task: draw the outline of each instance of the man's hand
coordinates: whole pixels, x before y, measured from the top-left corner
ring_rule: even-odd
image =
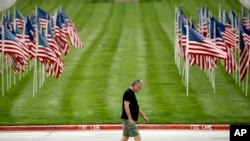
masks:
[[[129,124],[130,126],[134,124],[134,120],[132,119],[128,119]]]
[[[148,118],[143,112],[140,108],[139,110],[139,113],[142,117],[143,118],[145,123],[149,123],[149,119]]]
[[[149,123],[149,120],[147,116],[143,116],[144,121],[145,123]]]

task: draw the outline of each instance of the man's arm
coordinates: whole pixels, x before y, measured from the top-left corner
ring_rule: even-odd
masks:
[[[148,123],[149,121],[148,117],[147,117],[141,109],[139,109],[139,115],[143,117],[145,123]]]
[[[129,124],[130,125],[132,125],[134,121],[133,121],[130,110],[129,106],[130,102],[125,100],[124,103],[124,108],[128,118]]]

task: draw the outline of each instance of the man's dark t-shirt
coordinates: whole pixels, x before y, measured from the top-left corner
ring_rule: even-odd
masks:
[[[128,101],[130,102],[129,106],[131,115],[133,120],[136,121],[138,120],[139,111],[139,107],[136,97],[135,93],[134,93],[130,88],[126,90],[123,95],[122,110],[123,108],[122,112],[121,119],[128,119],[127,115],[125,111],[124,105],[124,101]]]

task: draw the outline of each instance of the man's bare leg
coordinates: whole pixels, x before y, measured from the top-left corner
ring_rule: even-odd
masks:
[[[134,137],[134,140],[137,141],[141,141],[141,137],[139,133],[138,135]]]
[[[121,141],[127,141],[129,138],[130,137],[124,136],[123,135]]]

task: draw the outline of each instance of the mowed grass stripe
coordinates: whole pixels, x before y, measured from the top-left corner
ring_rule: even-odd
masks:
[[[46,122],[46,118],[51,117],[55,117],[55,121],[56,120],[61,117],[60,116],[57,111],[59,111],[58,102],[59,104],[60,98],[60,90],[62,86],[60,86],[60,81],[57,81],[57,85],[55,87],[52,82],[56,80],[53,78],[49,78],[45,80],[46,84],[42,89],[38,89],[38,92],[34,98],[32,97],[33,79],[33,71],[31,71],[28,75],[23,78],[25,79],[30,78],[28,85],[25,85],[25,87],[23,87],[24,91],[19,91],[17,100],[13,99],[13,103],[12,108],[10,111],[11,116],[10,117],[18,118],[22,119],[20,121],[16,120],[14,124],[20,124],[23,122],[32,123],[45,124],[49,124]],[[46,85],[53,88],[50,88],[46,89]],[[19,84],[24,82],[18,82]],[[40,97],[39,99],[35,99],[38,97]],[[35,104],[35,103],[39,103],[40,104]],[[29,108],[29,107],[33,107],[34,108]],[[43,95],[38,95],[41,94]],[[35,102],[38,101],[40,102]]]
[[[87,3],[89,4],[84,4],[82,8],[82,10],[80,10],[77,14],[77,15],[81,15],[80,19],[79,16],[75,16],[72,20],[74,23],[78,23],[80,24],[75,24],[76,28],[78,31],[78,35],[83,43],[85,47],[85,40],[89,38],[89,33],[88,36],[84,37],[81,35],[83,35],[82,33],[83,31],[87,33],[86,30],[88,30],[87,26],[89,23],[90,19],[93,15],[94,14],[94,10],[96,6],[95,4]],[[90,28],[91,30],[93,29],[91,28]]]
[[[12,86],[12,87],[9,92],[5,92],[5,95],[2,97],[1,98],[0,106],[1,110],[0,109],[0,114],[5,116],[0,116],[0,123],[2,124],[17,123],[16,118],[19,118],[18,114],[19,112],[17,114],[13,113],[14,106],[17,104],[15,100],[22,101],[18,99],[21,97],[18,95],[24,95],[28,93],[31,93],[29,89],[29,88],[33,86],[31,85],[33,81],[32,73],[27,73],[19,82],[17,78],[16,85]],[[15,107],[17,111],[22,111],[25,109],[21,109],[20,107]],[[28,96],[32,97],[32,93]],[[18,104],[20,104],[19,101]],[[26,86],[23,86],[24,85]],[[9,122],[6,122],[7,121]]]
[[[211,84],[208,79],[204,71],[203,71],[196,67],[190,67],[190,74],[189,81],[190,85],[189,86],[191,90],[190,91],[192,92],[191,96],[193,100],[194,98],[192,94],[195,94],[195,98],[196,96],[199,104],[201,108],[201,110],[205,111],[205,115],[198,115],[200,116],[202,120],[196,120],[197,118],[194,116],[189,116],[196,121],[193,122],[200,123],[204,122],[204,118],[207,123],[214,123],[213,119],[217,118],[216,119],[218,123],[225,123],[229,121],[230,120],[224,117],[230,117],[235,116],[228,112],[226,112],[231,110],[242,115],[239,113],[244,113],[242,117],[246,117],[249,115],[249,111],[248,113],[245,108],[238,108],[241,106],[239,106],[231,105],[226,107],[226,109],[222,109],[214,111],[213,109],[216,109],[224,104],[225,99],[228,99],[225,101],[232,101],[233,102],[235,98],[239,99],[240,98],[244,104],[245,99],[241,99],[242,96],[242,95],[239,97],[234,95],[236,94],[243,94],[242,93],[239,89],[235,83],[230,83],[231,80],[232,82],[232,77],[229,75],[225,73],[225,68],[221,66],[219,62],[217,70],[216,71],[216,95],[211,97],[213,93]],[[191,106],[189,109],[195,109],[193,107],[200,107],[196,105]],[[186,3],[185,7],[191,7],[193,6]],[[229,89],[225,89],[224,83],[225,84],[226,84],[228,88]],[[201,5],[201,4],[196,1],[196,5]],[[213,11],[211,12],[217,14],[218,11]],[[213,5],[207,5],[209,9],[209,7],[213,7]],[[187,115],[192,115],[191,111],[190,113],[187,113]],[[241,109],[240,111],[236,111],[237,108]],[[199,113],[194,113],[195,116]],[[219,94],[223,93],[222,94],[224,95],[217,95]],[[208,89],[203,89],[206,87]],[[193,121],[191,120],[187,119],[189,120],[187,121]],[[249,106],[244,105],[247,107]],[[199,87],[196,86],[199,85]],[[183,111],[185,111],[184,108]],[[243,118],[242,121],[244,121]]]
[[[121,30],[118,28],[122,28],[121,23],[123,16],[121,16],[123,12],[123,7],[117,6],[114,7],[113,4],[101,4],[105,6],[110,6],[109,11],[109,15],[106,22],[102,22],[104,28],[103,33],[99,34],[100,36],[96,39],[91,47],[95,48],[95,52],[91,55],[91,59],[85,63],[89,64],[84,68],[80,68],[84,76],[85,80],[92,84],[92,88],[88,87],[83,84],[79,84],[73,87],[79,88],[77,87],[82,87],[83,89],[82,93],[80,92],[76,93],[72,99],[76,102],[82,103],[81,111],[82,122],[88,122],[88,117],[91,116],[91,120],[95,122],[103,123],[106,119],[101,116],[103,115],[109,115],[106,109],[103,109],[106,104],[105,97],[109,97],[108,93],[104,93],[107,86],[107,82],[109,78],[108,75],[110,73],[109,69],[113,63],[110,63],[116,51],[117,47],[117,42],[119,42],[120,34]],[[74,107],[75,103],[73,103],[74,110],[71,116],[76,116],[79,114],[78,107]],[[96,116],[95,112],[97,110],[103,112],[97,115]],[[97,70],[93,72],[85,71],[89,69]],[[95,107],[97,103],[102,106]],[[90,111],[89,107],[92,107]],[[81,101],[85,101],[84,103]]]
[[[85,44],[85,48],[79,49],[71,47],[68,56],[63,58],[65,67],[63,74],[57,79],[48,77],[41,90],[40,88],[33,99],[32,95],[33,71],[30,72],[9,91],[5,96],[0,99],[0,125],[31,124],[81,124],[120,123],[121,98],[124,91],[135,78],[143,79],[144,85],[142,90],[138,95],[138,99],[141,107],[150,118],[151,123],[249,123],[249,111],[250,103],[249,98],[245,96],[240,87],[236,85],[231,75],[226,74],[224,68],[219,64],[216,70],[216,94],[214,94],[206,73],[195,66],[190,68],[189,88],[190,92],[188,97],[174,62],[174,20],[174,1],[169,1],[161,3],[83,3],[79,4],[76,11],[72,11],[75,4],[65,0],[60,2],[79,30],[79,35]],[[183,1],[184,12],[189,11],[188,16],[193,14],[197,15],[195,8],[203,3],[197,0],[196,2]],[[32,2],[24,7],[27,12],[34,10],[36,1]],[[230,5],[225,1],[223,7],[230,8]],[[43,9],[44,3],[37,2]],[[208,7],[215,6],[208,2]],[[49,6],[48,9],[53,9],[53,6]]]
[[[103,71],[101,78],[103,83],[99,86],[103,91],[102,93],[99,93],[101,102],[102,103],[101,110],[102,111],[100,115],[94,115],[94,118],[97,118],[96,122],[99,123],[117,123],[119,118],[117,118],[116,110],[117,104],[121,102],[116,100],[117,93],[109,89],[110,87],[115,88],[117,84],[113,81],[113,78],[117,77],[115,73],[112,69],[116,64],[114,64],[114,59],[119,49],[119,43],[121,42],[122,38],[122,32],[124,29],[124,24],[128,21],[126,21],[124,16],[125,12],[125,6],[122,4],[114,4],[114,6],[110,20],[106,23],[107,25],[106,31],[104,36],[101,42],[99,47],[100,47],[101,52],[99,57],[102,58],[99,63],[103,64],[99,70]],[[108,104],[113,103],[113,106]],[[103,115],[107,115],[105,117],[101,116]],[[112,83],[109,83],[111,79]],[[112,120],[110,122],[110,119],[114,119]],[[105,108],[105,107],[109,107],[110,108]]]
[[[99,78],[98,71],[101,73],[100,69],[98,57],[96,56],[100,50],[98,45],[101,41],[106,31],[107,27],[107,22],[109,21],[112,14],[112,5],[110,4],[105,5],[101,4],[96,4],[95,11],[92,16],[88,24],[89,29],[93,29],[86,33],[81,33],[81,35],[88,35],[91,33],[92,36],[89,36],[85,42],[87,45],[85,49],[83,54],[79,56],[79,61],[75,61],[75,64],[68,64],[74,66],[74,69],[68,78],[68,81],[67,85],[70,86],[64,90],[64,96],[61,100],[61,107],[66,107],[66,109],[60,109],[60,113],[66,117],[65,119],[69,118],[70,119],[72,118],[73,122],[82,122],[86,121],[89,117],[95,113],[97,107],[96,103],[100,104],[93,94],[98,95],[96,94],[101,93],[101,89],[97,84],[99,84],[95,82],[101,82],[102,78]],[[105,12],[101,10],[106,8]],[[73,59],[76,56],[72,56]],[[95,28],[98,27],[98,30]],[[79,91],[79,87],[81,88]]]
[[[86,69],[81,65],[87,63],[83,59],[93,51],[95,53],[94,48],[86,47],[82,49],[77,49],[71,46],[68,56],[64,58],[65,60],[64,65],[65,67],[63,75],[58,80],[50,79],[52,83],[56,81],[57,82],[57,86],[50,85],[50,82],[47,81],[46,85],[43,90],[46,90],[46,86],[52,89],[51,93],[45,92],[41,90],[41,93],[46,93],[48,97],[44,96],[44,100],[49,99],[48,104],[44,105],[44,109],[48,109],[44,112],[41,111],[41,114],[47,117],[53,117],[50,122],[53,124],[58,124],[67,122],[69,118],[74,123],[78,122],[83,119],[78,117],[86,114],[87,109],[83,111],[85,112],[81,112],[82,107],[84,107],[83,102],[87,104],[88,98],[82,95],[79,100],[83,103],[75,109],[77,112],[73,113],[74,109],[71,106],[75,103],[71,101],[75,95],[79,95],[83,92],[75,90],[79,84],[87,86],[81,83],[77,84],[81,79],[85,79],[85,77],[81,75],[81,69]],[[83,9],[91,13],[91,9],[93,9],[93,14],[98,16],[94,17],[91,16],[89,20],[85,24],[87,31],[80,31],[79,34],[87,37],[83,38],[87,40],[83,43],[89,44],[93,38],[98,38],[99,34],[94,34],[91,36],[86,36],[90,33],[97,33],[102,32],[102,26],[95,26],[90,24],[97,19],[101,19],[105,20],[105,18],[100,18],[100,9],[103,9],[104,5],[99,5],[94,8],[94,10],[91,4],[87,9]],[[47,124],[40,120],[39,123],[42,124]],[[74,115],[76,120],[70,118]],[[58,95],[51,95],[52,92]],[[80,74],[79,76],[75,75],[76,73]],[[87,17],[86,21],[89,17]],[[83,90],[85,89],[80,89]]]
[[[72,21],[75,21],[72,23],[80,23],[76,25],[75,25],[78,31],[79,30],[80,32],[80,27],[82,27],[82,22],[80,22],[77,20],[85,19],[84,16],[86,16],[87,12],[85,11],[87,7],[84,6],[86,5],[84,1],[74,2],[66,1],[68,2],[64,4],[57,8],[63,8],[64,10],[67,9],[67,11],[66,12],[69,17]]]
[[[60,0],[52,0],[54,1],[50,1],[49,3],[46,1],[41,1],[41,3],[37,4],[38,3],[34,3],[37,5],[34,5],[42,9],[49,14],[54,16],[55,12],[58,12],[55,10],[59,10],[59,8],[65,8],[60,4]],[[79,4],[81,4],[80,2]]]
[[[173,59],[174,49],[174,44],[173,44],[175,40],[174,31],[175,31],[174,27],[174,20],[168,20],[170,19],[174,19],[174,14],[175,8],[173,2],[167,2],[169,3],[164,3],[163,5],[156,3],[154,5],[154,12],[151,12],[156,16],[151,16],[155,18],[155,19],[159,24],[157,29],[157,33],[161,32],[161,36],[157,37],[159,41],[160,39],[163,45],[162,46],[166,49],[164,53],[165,57],[165,61],[161,62],[163,63],[165,67],[162,71],[159,76],[159,82],[156,82],[157,87],[161,88],[159,93],[161,94],[161,97],[156,97],[155,102],[157,102],[157,99],[162,99],[159,103],[161,106],[165,105],[165,109],[160,109],[160,112],[164,114],[165,119],[160,122],[165,123],[169,123],[170,119],[172,118],[175,120],[170,122],[176,123],[175,119],[181,120],[179,122],[183,120],[178,119],[178,113],[184,114],[189,111],[185,109],[187,107],[185,103],[187,103],[187,101],[191,103],[188,99],[185,99],[185,90],[183,85],[181,85],[181,80],[177,72],[178,72],[177,68],[174,63],[174,57]],[[159,60],[164,60],[164,59],[160,59],[158,56]],[[171,111],[175,111],[176,112],[171,112]]]
[[[162,86],[156,86],[162,88],[161,92],[162,97],[159,98],[159,97],[155,99],[155,102],[157,102],[157,99],[162,99],[161,103],[159,104],[165,105],[165,109],[161,109],[164,114],[166,118],[160,122],[165,123],[169,123],[170,119],[175,119],[170,122],[176,123],[176,121],[185,123],[185,120],[189,120],[189,121],[193,122],[194,119],[193,119],[192,115],[196,115],[195,111],[199,111],[200,117],[201,115],[205,115],[207,114],[203,113],[201,107],[191,104],[194,103],[199,104],[199,102],[195,97],[189,99],[185,94],[185,89],[181,82],[181,78],[178,74],[178,71],[176,65],[174,64],[174,60],[173,56],[174,52],[174,46],[173,44],[175,40],[175,37],[173,33],[175,32],[174,20],[169,21],[168,19],[174,19],[174,16],[175,6],[173,3],[169,2],[170,3],[165,3],[165,5],[161,5],[156,3],[154,4],[155,16],[151,16],[156,18],[154,19],[159,21],[160,25],[155,27],[161,27],[161,29],[159,28],[157,32],[157,33],[162,31],[163,41],[162,39],[163,43],[165,38],[165,46],[167,50],[166,53],[166,58],[165,65],[166,63],[165,75],[162,77],[166,79],[158,79],[163,82],[158,82],[157,84]],[[195,109],[194,113],[190,113],[189,109]],[[183,120],[180,115],[185,115],[185,119]]]
[[[101,105],[100,108],[100,112],[101,111],[100,115],[93,114],[92,116],[92,120],[96,123],[107,123],[111,122],[117,123],[117,121],[116,120],[112,121],[109,120],[114,118],[113,116],[114,110],[113,110],[115,107],[104,108],[108,106],[107,102],[118,102],[116,101],[112,101],[114,97],[113,98],[112,92],[107,89],[110,85],[115,86],[107,82],[113,78],[113,73],[111,69],[114,64],[112,62],[113,59],[116,54],[118,47],[119,42],[121,37],[121,33],[123,28],[124,14],[124,5],[119,5],[114,4],[113,6],[112,4],[112,15],[111,15],[109,20],[105,23],[103,23],[107,25],[105,31],[106,32],[102,35],[103,37],[98,46],[100,52],[99,56],[100,60],[96,60],[97,62],[101,64],[96,68],[99,72],[101,76],[96,76],[101,79],[98,86],[101,91],[94,94],[99,95],[98,99],[99,98],[97,102]],[[102,115],[106,115],[105,117]]]
[[[212,123],[215,118],[218,123],[226,123],[233,117],[237,115],[241,115],[241,121],[246,121],[248,120],[244,117],[248,117],[250,113],[248,112],[246,107],[249,107],[248,102],[244,102],[246,101],[244,94],[237,85],[232,78],[232,75],[225,73],[225,69],[226,68],[222,67],[221,63],[218,63],[218,66],[216,70],[215,80],[216,84],[216,93],[215,95],[211,97],[213,94],[211,83],[210,83],[206,73],[198,68],[196,67],[190,67],[189,73],[190,71],[189,83],[191,95],[194,93],[200,102],[200,106],[202,107],[203,111],[205,111],[208,116],[204,117],[201,116],[202,121],[196,120],[196,122],[204,122],[203,118],[204,119],[205,119],[207,123]],[[229,103],[235,103],[229,105],[222,109],[218,108],[225,104],[225,100]],[[230,9],[229,5],[226,4],[222,6],[226,8],[226,9]],[[193,6],[186,3],[185,7],[191,7]],[[208,8],[214,6],[212,5],[207,5]],[[236,114],[231,114],[231,112],[227,112],[227,111],[231,111]],[[219,11],[212,11],[212,13],[216,13]],[[235,118],[234,122],[239,122]],[[234,102],[236,101],[243,101],[241,102]],[[242,106],[242,103],[244,103],[244,106]],[[197,80],[199,80],[198,82],[197,84]],[[216,111],[213,109],[217,109]],[[196,86],[199,85],[199,87]],[[243,107],[245,108],[240,108]]]
[[[86,68],[82,65],[89,61],[85,59],[92,54],[90,53],[95,52],[93,47],[89,47],[92,42],[93,44],[93,40],[99,36],[103,29],[102,25],[100,23],[104,22],[105,18],[101,18],[100,11],[103,7],[102,5],[96,5],[90,4],[92,5],[88,5],[86,8],[79,10],[83,13],[87,13],[86,14],[82,16],[82,21],[83,23],[82,26],[86,27],[78,32],[85,46],[83,49],[77,49],[73,47],[70,48],[70,51],[67,57],[65,57],[65,63],[64,61],[65,70],[64,74],[60,77],[61,81],[57,82],[55,82],[59,80],[52,80],[52,82],[60,83],[61,86],[56,87],[60,89],[54,89],[55,93],[59,93],[61,97],[57,97],[58,103],[55,107],[58,109],[53,109],[58,113],[54,115],[54,118],[57,114],[67,118],[65,118],[59,117],[58,118],[58,119],[52,122],[57,123],[64,123],[66,119],[69,118],[70,120],[71,116],[75,115],[76,119],[78,119],[81,114],[85,115],[85,111],[79,114],[80,111],[73,113],[72,104],[73,103],[74,105],[74,102],[72,102],[73,95],[77,94],[81,94],[84,92],[80,91],[76,91],[75,89],[79,84],[82,85],[86,85],[82,83],[77,84],[77,82],[82,82],[81,80],[85,79],[80,70],[80,69],[84,69]],[[99,22],[100,26],[96,26],[96,22],[93,26],[94,20],[95,22],[98,18]],[[87,102],[86,101],[83,96],[78,100],[82,100],[85,104]],[[76,108],[76,110],[82,109],[83,105],[80,107]],[[72,120],[74,122],[78,122],[82,120],[80,120]],[[108,10],[107,13],[102,13],[104,14],[108,14]],[[75,75],[79,73],[79,76]],[[65,110],[64,106],[66,106]],[[67,87],[64,86],[67,85]],[[75,83],[70,83],[73,82]]]
[[[22,10],[22,14],[26,14],[25,15],[30,11],[27,10],[29,10],[26,6],[29,4],[31,4],[35,1],[31,0],[29,0],[21,1],[21,2],[17,0],[14,6],[15,6],[18,10],[23,9],[25,10]],[[22,1],[22,5],[20,4]],[[26,8],[26,11],[25,9]]]
[[[174,48],[173,44],[175,41],[175,36],[172,34],[175,33],[175,9],[176,3],[173,1],[167,1],[169,2],[165,2],[158,4],[160,3],[155,3],[154,5],[157,15],[156,15],[163,32],[167,35],[167,38],[171,41],[166,41],[167,45],[167,48]],[[174,20],[169,20],[172,19]]]
[[[10,124],[10,123],[14,124],[18,124],[21,122],[15,119],[18,118],[23,118],[26,120],[20,120],[23,122],[30,122],[26,119],[29,119],[33,120],[29,116],[36,113],[33,112],[32,113],[24,111],[30,107],[33,107],[34,104],[27,105],[23,106],[23,102],[25,104],[27,99],[32,100],[32,96],[33,78],[33,68],[32,70],[25,73],[23,77],[19,81],[19,75],[16,76],[16,85],[13,85],[13,82],[11,88],[9,92],[5,91],[5,96],[1,99],[4,100],[0,102],[2,105],[0,106],[2,110],[1,109],[1,114],[5,115],[4,116],[0,116],[1,122],[3,122],[3,124]],[[17,10],[18,9],[25,17],[29,14],[35,10],[35,6],[40,5],[40,4],[34,1],[30,1],[26,0],[28,1],[21,1],[22,3],[21,5],[19,0],[15,5]],[[10,11],[12,15],[14,11]],[[13,8],[9,9],[12,10],[12,9]],[[5,121],[10,121],[8,122]]]
[[[151,109],[148,114],[151,118],[152,122],[156,121],[159,115],[164,117],[161,122],[166,122],[169,114],[167,109],[172,106],[168,101],[169,96],[171,94],[169,89],[174,89],[174,83],[167,79],[169,78],[167,77],[174,76],[173,70],[175,69],[171,66],[173,49],[171,45],[167,44],[171,42],[169,38],[162,28],[157,18],[156,9],[160,7],[160,5],[155,6],[151,3],[141,3],[141,9],[142,17],[144,17],[141,22],[144,23],[144,36],[146,44],[147,50],[147,78],[149,85],[149,93],[154,104],[152,105]],[[156,108],[159,107],[164,107],[163,104],[168,106],[165,108]],[[161,12],[165,11],[163,8]],[[165,104],[169,103],[170,105]]]
[[[199,123],[204,122],[204,118],[205,119],[207,123],[212,123],[214,118],[218,118],[218,123],[228,122],[230,120],[222,117],[228,117],[235,116],[228,112],[226,112],[231,110],[242,115],[242,117],[241,121],[247,120],[246,118],[244,119],[242,118],[249,116],[249,112],[247,112],[245,108],[240,108],[241,110],[240,111],[236,111],[240,106],[241,105],[236,106],[234,105],[240,104],[238,102],[234,102],[236,97],[237,101],[245,101],[244,96],[245,95],[241,95],[240,97],[234,95],[237,94],[242,94],[242,93],[239,89],[234,83],[230,83],[232,80],[231,76],[225,73],[225,69],[221,67],[220,63],[218,66],[219,66],[216,71],[216,92],[220,94],[222,90],[225,91],[221,93],[227,93],[227,95],[215,95],[214,97],[210,97],[212,93],[213,95],[211,83],[209,81],[205,73],[199,69],[195,67],[190,67],[190,83],[194,85],[190,85],[189,84],[190,88],[195,87],[191,91],[195,90],[197,92],[191,92],[196,95],[195,97],[191,96],[192,97],[192,101],[189,100],[188,102],[197,103],[195,104],[199,103],[200,106],[194,105],[190,105],[187,107],[183,109],[181,108],[177,108],[183,111],[190,111],[187,109],[195,109],[195,110],[192,111],[196,111],[197,110],[195,108],[199,107],[200,111],[201,110],[206,112],[202,115],[199,113],[199,116],[202,117],[202,121],[197,120],[197,118],[193,115],[197,115],[198,113],[194,113],[190,112],[186,113],[187,117],[191,117],[186,119],[191,123],[193,118],[194,120],[193,122]],[[231,101],[235,104],[231,106],[231,105],[226,107],[226,109],[215,110],[217,111],[211,110],[222,106],[226,97],[227,101]],[[224,84],[231,85],[228,89],[225,89],[225,88]],[[200,88],[208,87],[206,86],[210,86],[210,89],[209,87],[205,90]],[[249,105],[244,104],[244,107],[248,107]],[[191,7],[191,5],[186,5],[186,7]],[[197,90],[197,85],[201,86]],[[198,94],[206,94],[205,96],[203,95],[198,96],[200,95]],[[208,5],[208,7],[213,7],[212,5]],[[197,84],[197,83],[198,78],[199,80],[199,84]],[[196,5],[200,5],[197,3],[196,1]],[[178,116],[178,113],[174,115]],[[214,12],[212,13],[216,13],[216,11]],[[184,123],[187,121],[183,121]],[[234,94],[232,95],[229,94]],[[198,101],[196,102],[193,101]],[[241,102],[244,103],[246,102]],[[172,110],[175,111],[177,110]],[[187,115],[192,115],[190,116]]]
[[[225,73],[225,68],[220,65],[222,64],[218,64],[218,69],[217,67],[215,77],[216,89],[216,93],[211,98],[212,92],[209,93],[205,91],[208,91],[203,89],[206,87],[203,85],[200,86],[195,93],[198,93],[199,97],[198,97],[202,104],[201,106],[203,107],[208,115],[216,115],[217,121],[218,123],[227,122],[233,117],[235,118],[234,122],[243,121],[247,122],[248,119],[244,118],[250,116],[250,114],[248,111],[250,106],[250,102],[249,99],[246,99],[245,95],[242,91],[240,87],[237,86],[234,82],[232,75]],[[224,105],[225,105],[225,101],[232,104],[228,104],[226,107],[222,108],[218,108]],[[191,81],[194,81],[194,76],[198,73],[193,71],[192,75],[193,77]],[[236,116],[238,116],[241,115],[240,117],[236,118]],[[218,109],[216,111],[212,110],[214,109]],[[231,114],[232,111],[235,114]],[[204,94],[208,96],[203,96]]]
[[[93,34],[92,36],[83,36],[85,35],[89,35],[89,33],[97,33],[102,31],[102,27],[94,28],[91,24],[92,21],[96,21],[95,17],[92,16],[95,14],[99,15],[97,14],[100,12],[98,6],[92,4],[85,7],[83,6],[85,6],[84,2],[80,3],[77,3],[73,2],[75,3],[71,3],[66,7],[68,7],[69,15],[75,15],[71,18],[73,22],[78,22],[81,28],[77,28],[78,30],[78,34],[85,47],[82,49],[77,49],[73,47],[72,47],[68,57],[64,59],[69,59],[69,61],[65,62],[65,66],[67,66],[71,68],[72,69],[66,68],[69,72],[66,72],[66,77],[64,74],[65,81],[62,81],[63,84],[68,86],[61,90],[63,95],[62,96],[59,103],[57,112],[61,115],[62,115],[66,118],[59,118],[61,119],[54,122],[61,124],[60,123],[64,123],[66,119],[70,119],[74,123],[79,122],[79,120],[76,120],[70,118],[75,115],[77,119],[79,115],[79,112],[73,113],[74,109],[72,106],[74,103],[73,99],[75,94],[82,94],[76,90],[75,89],[80,83],[78,85],[77,81],[82,79],[81,73],[80,69],[82,69],[83,59],[84,58],[86,53],[91,53],[92,49],[93,48],[86,47],[86,43],[87,45],[92,39],[98,36],[97,34]],[[77,106],[76,110],[77,110],[82,107]],[[80,77],[76,77],[78,72]],[[83,28],[84,26],[86,30],[82,30]],[[75,10],[76,7],[78,7],[78,10]],[[79,18],[79,15],[81,15],[81,18]],[[96,17],[99,18],[101,17]]]
[[[186,119],[192,122],[193,118],[192,116],[198,114],[195,112],[199,111],[199,116],[207,117],[206,113],[204,113],[202,107],[196,105],[192,105],[192,103],[201,104],[201,102],[194,97],[190,99],[185,96],[185,91],[180,93],[176,93],[176,90],[184,90],[182,85],[180,89],[180,84],[169,81],[179,77],[176,72],[176,69],[174,65],[172,55],[170,55],[173,51],[172,45],[168,46],[167,42],[171,42],[167,35],[166,36],[158,22],[151,22],[152,25],[146,24],[145,32],[148,42],[148,46],[155,46],[155,48],[148,48],[148,52],[152,55],[148,61],[148,62],[152,62],[151,67],[152,65],[152,70],[151,74],[152,78],[148,78],[148,80],[152,80],[153,83],[150,86],[155,90],[154,87],[158,87],[157,91],[152,91],[151,93],[156,93],[153,99],[156,107],[162,107],[166,106],[166,108],[158,109],[154,109],[152,115],[152,120],[157,120],[158,117],[155,115],[161,115],[166,118],[160,122],[165,123],[169,122],[169,118],[178,119],[179,122],[185,122]],[[157,13],[155,12],[158,7],[144,8],[152,5],[146,5],[146,3],[142,9],[145,11],[141,12],[150,15],[151,19],[147,19],[142,23],[149,23],[148,20],[153,21],[160,21],[156,18]],[[181,115],[187,115],[185,120],[181,119],[177,117]],[[166,57],[164,63],[160,61],[164,61],[163,56],[163,52],[166,53],[166,56],[172,56],[170,57]],[[158,68],[160,66],[162,67],[167,64],[166,69]],[[162,39],[166,39],[166,42],[164,43]],[[189,109],[196,109],[190,112]],[[159,63],[158,66],[154,64]],[[171,120],[172,123],[176,121]],[[159,51],[157,50],[161,50],[161,54]],[[170,93],[173,91],[174,93]],[[173,111],[175,112],[168,112]],[[171,99],[171,101],[168,100]]]
[[[37,6],[39,5],[43,2],[41,1],[38,2],[33,0],[28,0],[20,1],[22,0],[17,0],[15,5],[18,10],[24,15],[22,16],[28,17],[31,12],[35,12],[36,5]]]
[[[114,56],[112,62],[112,66],[110,69],[110,75],[108,89],[107,87],[108,96],[106,97],[107,107],[112,107],[112,112],[110,114],[116,121],[120,122],[122,96],[124,91],[129,87],[133,80],[138,79],[145,80],[145,75],[147,70],[145,68],[146,64],[145,63],[145,46],[143,38],[143,34],[140,19],[141,18],[138,4],[123,4],[125,7],[125,16],[122,15],[123,27],[121,36],[119,40],[119,43],[117,47],[117,51]]]
[[[142,80],[143,84],[142,90],[137,94],[139,104],[141,109],[146,113],[148,113],[148,111],[154,103],[151,102],[153,102],[150,97],[151,93],[148,91],[150,87],[149,82],[147,78],[147,73],[150,69],[147,66],[147,46],[144,35],[144,31],[143,33],[145,27],[142,25],[146,24],[142,22],[142,19],[145,18],[141,12],[139,3],[135,7],[136,13],[137,13],[135,19],[135,23],[137,23],[135,27],[134,31],[137,31],[137,34],[134,34],[135,37],[132,36],[133,32],[131,29],[131,33],[132,39],[135,45],[134,45],[136,50],[135,51],[136,54],[135,59],[135,64],[134,68],[136,68],[137,72],[134,79],[138,79]],[[142,119],[138,121],[140,122],[139,123],[145,122]],[[135,12],[131,11],[130,12],[131,16]],[[130,82],[126,85],[130,85],[131,82]]]
[[[21,120],[21,124],[22,122],[46,124],[42,119],[50,117],[55,117],[56,119],[54,120],[57,120],[57,115],[60,119],[60,117],[58,114],[59,109],[58,104],[60,101],[61,87],[64,87],[59,85],[63,85],[60,80],[56,80],[54,78],[50,78],[47,80],[43,89],[39,89],[37,94],[35,98],[32,98],[33,77],[33,71],[31,71],[28,75],[24,77],[26,81],[29,77],[30,79],[27,86],[26,84],[23,88],[24,92],[19,89],[19,92],[16,94],[20,94],[19,95],[16,101],[13,97],[13,102],[12,109],[8,111],[10,111],[10,117],[20,118],[20,119],[24,118],[24,120]],[[55,80],[58,84],[55,86],[50,82],[54,82]],[[35,104],[34,106],[35,101],[41,101],[39,105]],[[47,88],[46,90],[46,85],[50,87],[51,87],[49,92]],[[14,123],[19,124],[20,121],[17,121]],[[24,81],[20,82],[18,82],[18,84],[22,83],[22,85]],[[40,97],[40,99],[36,99],[36,97]],[[16,93],[12,91],[11,91],[10,93]],[[8,103],[12,105],[12,102]],[[34,107],[34,109],[28,107]],[[66,57],[64,61],[67,59]],[[38,112],[39,114],[35,113]],[[39,122],[36,121],[39,120]],[[41,94],[43,95],[38,95]],[[28,116],[29,118],[26,117]]]
[[[22,13],[25,18],[30,15],[33,11],[34,13],[37,5],[37,7],[42,9],[49,14],[54,15],[54,11],[55,13],[60,7],[61,6],[64,8],[63,6],[64,5],[60,5],[62,1],[58,0],[49,1],[49,5],[47,1],[42,1],[26,0],[17,0],[15,5],[14,5],[16,8],[17,9]],[[68,5],[69,2],[68,1],[66,5]],[[14,11],[9,11],[12,12]]]

